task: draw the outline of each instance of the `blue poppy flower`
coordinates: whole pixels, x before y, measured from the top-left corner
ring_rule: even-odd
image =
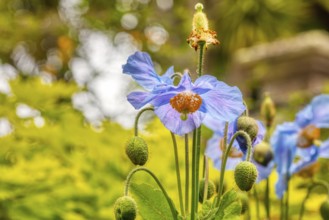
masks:
[[[220,170],[222,161],[223,151],[223,146],[224,130],[225,122],[220,121],[212,119],[211,117],[207,116],[204,122],[205,125],[214,131],[213,137],[208,140],[206,149],[204,154],[208,157],[213,161],[214,167]],[[232,147],[228,155],[226,166],[226,170],[234,170],[237,165],[241,162],[246,159],[246,155],[247,151],[244,151],[241,147],[239,141],[236,139],[233,143]],[[265,166],[258,163],[252,159],[252,163],[254,163],[259,173],[257,180],[258,182],[268,177],[270,174],[275,163],[271,162]],[[259,121],[257,121],[258,127],[258,133],[256,137],[252,142],[252,146],[255,146],[260,143],[263,139],[266,131],[264,125]],[[229,123],[228,130],[228,138],[227,142],[228,144],[234,134],[237,130],[237,126],[235,125],[237,120]]]
[[[329,139],[324,142],[319,142],[320,134],[320,128],[329,128],[329,95],[321,95],[314,98],[308,106],[307,106],[297,114],[295,122],[285,123],[277,127],[271,139],[271,143],[274,149],[274,154],[275,162],[277,165],[277,170],[279,177],[276,187],[276,193],[279,198],[281,198],[286,189],[288,180],[291,176],[316,162],[320,158],[329,158]]]
[[[162,123],[172,132],[179,135],[183,135],[192,131],[200,126],[205,116],[209,115],[217,120],[226,121],[232,121],[245,110],[240,90],[236,87],[231,87],[224,83],[219,81],[213,76],[206,75],[199,77],[194,83],[186,71],[182,77],[178,85],[173,85],[171,77],[174,71],[168,70],[164,76],[160,77],[155,73],[152,63],[148,55],[144,53],[138,52],[128,58],[127,64],[123,65],[123,72],[127,73],[133,77],[148,92],[133,92],[128,95],[128,100],[137,110],[147,104],[153,105],[155,110],[155,114],[159,117]]]

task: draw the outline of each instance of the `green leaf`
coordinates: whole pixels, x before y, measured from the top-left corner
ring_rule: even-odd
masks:
[[[233,189],[225,193],[221,199],[218,210],[216,215],[215,220],[238,220],[240,219],[241,209],[241,204],[240,204],[238,196],[235,190]]]
[[[218,208],[213,208],[212,206],[212,202],[208,200],[204,202],[202,206],[202,210],[200,211],[198,215],[199,215],[199,220],[207,220],[214,219],[216,214],[218,210]]]
[[[139,213],[144,220],[152,220],[157,219],[168,220],[172,220],[173,216],[168,203],[165,197],[160,189],[154,188],[151,185],[143,183],[139,184],[135,183],[131,183],[130,188],[134,198],[137,203]],[[175,209],[175,217],[179,214]]]

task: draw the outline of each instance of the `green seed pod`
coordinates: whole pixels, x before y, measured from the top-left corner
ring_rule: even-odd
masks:
[[[320,207],[320,213],[322,217],[323,220],[328,220],[329,218],[329,199],[328,199],[322,203]]]
[[[117,199],[114,205],[115,219],[118,220],[133,220],[136,218],[137,210],[137,206],[135,202],[131,197],[127,196],[124,196]]]
[[[235,169],[234,174],[235,181],[238,187],[243,191],[249,191],[253,186],[257,178],[258,174],[258,172],[255,165],[248,161],[243,161],[237,165]]]
[[[208,180],[207,195],[207,200],[211,198],[214,194],[216,189],[215,184],[210,180]],[[205,183],[205,179],[201,179],[203,180],[200,180],[199,187],[199,202],[202,203],[204,202],[204,197],[203,199],[204,193]]]
[[[258,133],[258,128],[257,121],[254,119],[250,117],[246,116],[240,116],[237,122],[237,130],[241,130],[246,132],[250,137],[251,141],[253,141],[256,137]]]
[[[129,158],[132,162],[133,164],[138,165],[143,165],[147,162],[148,158],[148,147],[145,141],[141,138],[137,136],[133,136],[127,143],[126,146],[126,153]]]
[[[263,166],[266,166],[272,161],[273,157],[273,152],[269,144],[265,142],[261,142],[255,146],[254,147],[253,157],[255,161]]]
[[[207,30],[208,30],[208,20],[206,14],[202,12],[203,8],[203,5],[200,3],[199,3],[195,5],[195,7],[196,11],[193,17],[192,27],[194,31],[202,33],[200,32]]]

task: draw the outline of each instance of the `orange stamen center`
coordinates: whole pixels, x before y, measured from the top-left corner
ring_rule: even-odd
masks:
[[[192,113],[198,110],[200,107],[202,103],[202,99],[198,94],[188,91],[187,92],[183,92],[178,94],[170,99],[170,103],[173,108],[180,113],[185,114]]]
[[[297,142],[297,146],[301,148],[307,148],[313,145],[314,141],[320,138],[320,129],[316,127],[313,125],[309,125],[303,129],[299,134]]]

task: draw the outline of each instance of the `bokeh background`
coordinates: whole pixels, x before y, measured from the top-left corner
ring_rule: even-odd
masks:
[[[133,167],[125,155],[124,146],[128,138],[133,135],[132,126],[136,112],[126,100],[126,95],[139,87],[127,76],[122,74],[121,67],[132,53],[138,50],[147,51],[151,56],[157,71],[160,75],[170,66],[175,66],[175,71],[182,72],[187,68],[193,75],[196,71],[197,54],[185,41],[190,32],[194,6],[199,1],[189,0],[0,0],[0,220],[64,219],[69,220],[98,219],[102,220],[113,219],[113,202],[123,194],[125,176]],[[294,115],[315,95],[329,92],[329,0],[203,0],[204,7],[210,21],[210,27],[218,33],[219,46],[209,46],[206,55],[205,71],[229,83],[240,87],[254,117],[258,117],[260,102],[265,92],[269,92],[279,108],[276,123],[294,119]],[[172,196],[176,198],[173,151],[169,133],[151,113],[142,117],[142,136],[147,140],[150,147],[150,159],[147,166],[156,172]],[[305,194],[304,180],[296,177],[293,181],[291,219],[297,218],[301,201]],[[320,219],[318,211],[319,204],[325,199],[324,192],[320,188],[306,205],[306,214],[313,219]],[[273,209],[274,220],[279,218],[279,204],[272,187],[271,200],[277,208]],[[323,160],[318,178],[326,179],[329,165]],[[211,136],[211,131],[205,130],[203,143]],[[211,170],[212,179],[217,180],[218,172]],[[150,181],[147,177],[141,175],[135,179]],[[264,188],[261,182],[259,193],[261,200]],[[274,173],[271,178],[273,184],[276,177]],[[261,205],[261,217],[265,213]],[[250,216],[255,216],[253,207]],[[235,185],[228,180],[228,185]]]

